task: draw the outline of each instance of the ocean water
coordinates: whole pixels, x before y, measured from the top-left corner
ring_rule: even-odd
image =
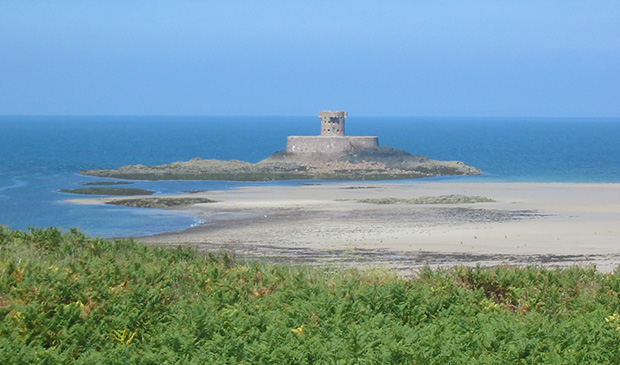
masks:
[[[237,159],[256,162],[285,147],[287,135],[319,135],[320,123],[319,117],[203,117],[17,116],[0,116],[0,224],[19,229],[53,226],[67,228],[76,227],[88,234],[105,237],[138,236],[178,230],[200,223],[196,218],[163,210],[70,204],[65,200],[82,196],[62,193],[58,190],[82,187],[83,183],[102,179],[79,175],[80,170],[99,168],[115,168],[128,164],[161,164],[194,158]],[[460,160],[484,170],[484,175],[472,177],[438,178],[434,180],[546,182],[588,182],[597,183],[620,182],[620,119],[403,118],[353,117],[347,119],[347,135],[377,135],[381,145],[389,145],[439,160]],[[292,185],[304,183],[299,181],[274,182],[178,181],[137,181],[131,187],[155,190],[159,195],[192,190],[232,189],[249,185]]]

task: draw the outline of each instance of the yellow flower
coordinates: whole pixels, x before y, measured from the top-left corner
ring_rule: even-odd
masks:
[[[295,334],[300,334],[305,332],[305,326],[303,323],[300,327],[292,329],[291,332]]]
[[[616,328],[616,330],[620,331],[620,314],[617,312],[616,312],[611,315],[605,318],[605,321]]]

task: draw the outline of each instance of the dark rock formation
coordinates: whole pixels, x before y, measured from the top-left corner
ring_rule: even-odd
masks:
[[[151,197],[147,198],[116,199],[105,202],[108,204],[132,207],[149,208],[154,208],[159,209],[182,206],[215,202],[214,200],[203,198],[190,198],[182,197],[178,198],[170,197]]]

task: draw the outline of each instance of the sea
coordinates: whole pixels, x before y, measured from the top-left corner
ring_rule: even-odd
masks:
[[[229,160],[234,159],[257,162],[284,148],[288,135],[319,135],[321,122],[317,116],[284,117],[244,116],[239,117],[187,116],[0,116],[0,225],[22,230],[37,227],[77,228],[89,235],[108,238],[144,236],[185,229],[201,223],[197,218],[163,210],[122,207],[109,205],[87,205],[68,203],[68,199],[84,197],[59,191],[83,187],[87,182],[111,180],[80,175],[80,171],[87,169],[114,168],[130,164],[156,165],[196,158]],[[574,183],[620,183],[620,119],[514,118],[352,117],[347,118],[346,135],[378,135],[380,145],[388,145],[439,160],[459,160],[482,169],[484,173],[478,176],[433,178],[406,181],[412,184],[428,181],[550,182]],[[159,194],[169,194],[187,191],[235,189],[245,186],[301,185],[308,181],[260,182],[201,181],[135,181],[126,187],[154,190]],[[319,181],[325,185],[333,182]]]

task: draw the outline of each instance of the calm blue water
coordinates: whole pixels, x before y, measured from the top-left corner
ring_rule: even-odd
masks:
[[[161,164],[194,158],[238,159],[256,162],[285,147],[287,135],[315,135],[319,133],[319,117],[28,117],[0,116],[0,224],[23,230],[30,226],[78,227],[88,234],[106,237],[146,235],[187,228],[198,222],[195,218],[160,210],[68,204],[64,200],[80,196],[58,193],[59,189],[80,187],[83,182],[102,180],[79,175],[80,170],[98,168],[115,168],[128,164]],[[458,179],[494,181],[575,182],[620,182],[620,119],[520,119],[432,118],[370,118],[350,117],[347,121],[347,135],[377,135],[381,145],[389,145],[439,160],[460,160],[484,170],[485,175]],[[163,181],[159,182],[136,182],[132,187],[156,190],[160,194],[192,190],[230,189],[247,185],[299,184],[300,182],[254,183],[205,181]]]

